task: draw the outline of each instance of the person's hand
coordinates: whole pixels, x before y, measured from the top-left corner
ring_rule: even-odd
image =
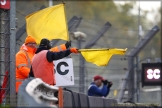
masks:
[[[108,84],[108,80],[104,80],[102,81],[104,85],[107,85]]]
[[[67,49],[68,48],[71,47],[71,41],[67,41],[65,45]]]
[[[73,53],[79,53],[77,48],[70,48],[70,51]]]
[[[108,86],[109,88],[114,84],[112,82],[108,82]]]

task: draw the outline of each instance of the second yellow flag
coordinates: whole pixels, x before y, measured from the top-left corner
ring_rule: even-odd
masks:
[[[121,49],[114,48],[110,49],[81,49],[79,50],[84,58],[85,58],[85,60],[92,63],[97,65],[98,66],[106,66],[113,55],[117,54],[122,55],[124,55],[127,49],[128,48],[124,49]]]

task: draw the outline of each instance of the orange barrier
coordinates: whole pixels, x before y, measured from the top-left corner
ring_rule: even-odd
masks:
[[[60,86],[59,88],[58,95],[58,104],[59,108],[63,108],[63,90]]]

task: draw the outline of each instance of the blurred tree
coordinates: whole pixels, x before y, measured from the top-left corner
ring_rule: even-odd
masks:
[[[161,58],[162,51],[161,44],[162,46],[161,41],[161,27],[162,29],[161,25],[161,21],[160,16],[161,18],[161,11],[160,7],[158,12],[155,12],[153,9],[151,13],[157,13],[155,16],[153,16],[155,20],[150,22],[147,26],[150,27],[152,27],[156,25],[160,28],[160,30],[156,35],[148,44],[140,54],[140,57],[143,58],[153,58],[151,59],[157,58]],[[153,61],[154,63],[154,60]]]

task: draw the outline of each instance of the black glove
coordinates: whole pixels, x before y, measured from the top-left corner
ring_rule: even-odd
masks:
[[[112,82],[108,82],[108,85],[106,85],[110,88],[113,84]]]
[[[67,49],[68,48],[71,47],[71,41],[67,41],[65,45]]]
[[[108,84],[108,80],[104,80],[102,81],[104,85],[107,85]]]
[[[55,97],[58,97],[58,92],[57,90],[54,94]]]

